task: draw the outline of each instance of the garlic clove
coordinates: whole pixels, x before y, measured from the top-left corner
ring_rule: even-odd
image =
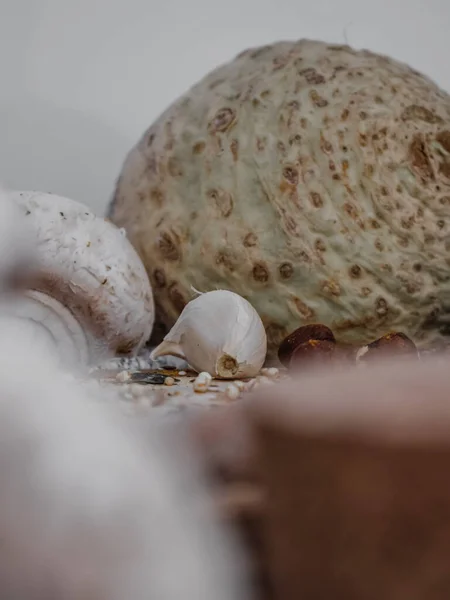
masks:
[[[237,294],[226,290],[217,290],[203,293],[187,304],[174,326],[165,337],[163,341],[152,353],[152,358],[166,354],[181,355],[198,372],[205,371],[220,379],[237,379],[257,375],[264,363],[267,350],[267,340],[264,326],[257,312],[249,302]]]
[[[155,360],[159,357],[167,355],[175,356],[182,359],[186,359],[182,348],[179,343],[167,340],[163,340],[150,354],[150,359]]]

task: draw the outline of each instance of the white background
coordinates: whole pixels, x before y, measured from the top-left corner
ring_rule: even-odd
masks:
[[[0,0],[0,67],[1,71],[0,124],[0,178],[10,187],[51,191],[86,202],[101,214],[105,209],[125,155],[147,127],[170,103],[217,65],[231,59],[245,48],[284,39],[312,38],[373,49],[407,62],[430,76],[450,91],[450,0],[221,0],[24,0]]]

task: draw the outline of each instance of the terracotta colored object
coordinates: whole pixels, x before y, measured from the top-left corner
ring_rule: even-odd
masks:
[[[250,406],[256,433],[262,482],[266,490],[266,542],[270,552],[270,567],[275,587],[275,598],[282,600],[424,600],[447,600],[450,593],[450,484],[448,476],[450,465],[450,414],[448,398],[450,375],[445,364],[420,364],[414,361],[374,367],[368,370],[350,370],[330,375],[323,373],[278,388],[276,398],[267,390],[259,390]]]
[[[321,322],[332,328],[339,342],[363,345],[391,330],[401,330],[422,345],[447,340],[446,299],[449,293],[447,244],[450,218],[450,97],[426,77],[403,64],[373,52],[302,39],[250,49],[209,74],[175,102],[152,124],[129,154],[120,173],[109,214],[113,221],[126,229],[149,274],[155,296],[157,319],[170,328],[194,293],[192,286],[199,290],[227,289],[242,295],[256,308],[266,326],[270,352],[274,354],[283,338],[299,325]]]
[[[270,556],[264,536],[264,527],[266,508],[265,490],[260,483],[255,460],[255,451],[252,427],[247,412],[238,404],[231,407],[223,407],[214,411],[200,412],[190,421],[190,431],[205,461],[205,467],[215,485],[216,503],[219,514],[238,536],[248,562],[248,569],[255,600],[274,600],[269,564]]]

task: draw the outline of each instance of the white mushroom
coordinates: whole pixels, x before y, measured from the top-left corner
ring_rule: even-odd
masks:
[[[11,198],[6,190],[0,185],[0,291],[4,301],[3,295],[16,290],[24,285],[28,278],[32,276],[35,266],[33,247],[29,228],[22,212]]]
[[[145,270],[137,254],[122,231],[107,220],[96,216],[84,204],[56,195],[38,192],[10,192],[11,196],[22,210],[35,236],[37,269],[32,287],[25,292],[24,297],[9,310],[9,314],[24,320],[22,324],[42,339],[47,338],[64,361],[73,364],[94,364],[115,355],[134,355],[150,337],[154,318],[154,308],[152,290]]]

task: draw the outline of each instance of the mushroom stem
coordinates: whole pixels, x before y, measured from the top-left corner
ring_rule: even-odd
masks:
[[[28,327],[31,343],[44,343],[47,348],[52,347],[53,351],[57,353],[60,361],[70,365],[79,364],[87,364],[89,360],[88,343],[84,330],[67,307],[48,295],[34,290],[28,290],[23,296],[7,308],[8,316],[17,319],[16,323],[24,332]]]

